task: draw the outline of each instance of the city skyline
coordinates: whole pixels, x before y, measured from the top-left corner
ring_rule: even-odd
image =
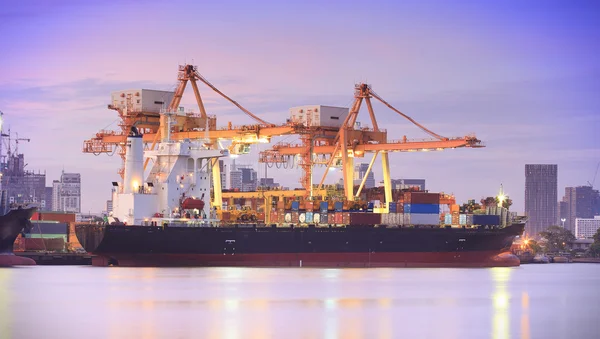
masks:
[[[283,124],[291,107],[310,104],[349,106],[355,82],[366,81],[386,100],[430,129],[447,137],[475,133],[488,147],[477,150],[466,149],[390,156],[392,177],[425,177],[429,190],[453,193],[462,202],[495,194],[501,183],[514,203],[513,210],[523,212],[524,204],[522,166],[527,163],[559,164],[558,190],[583,185],[592,180],[600,155],[595,132],[600,124],[596,94],[600,88],[600,66],[594,41],[600,32],[600,25],[594,18],[596,3],[573,5],[545,2],[543,12],[537,5],[518,2],[460,4],[380,1],[355,15],[352,2],[324,4],[261,4],[251,6],[242,2],[207,4],[179,1],[167,4],[151,1],[142,9],[131,2],[78,3],[71,0],[49,5],[41,1],[25,1],[0,8],[0,34],[6,43],[0,58],[0,110],[4,112],[5,127],[32,140],[19,146],[32,168],[46,169],[48,177],[58,177],[63,167],[82,174],[82,210],[101,211],[110,193],[112,181],[118,180],[119,157],[97,156],[82,153],[82,143],[103,128],[118,129],[116,113],[107,109],[111,92],[131,88],[174,90],[177,65],[187,62],[199,65],[200,72],[227,94],[266,120]],[[423,133],[377,103],[374,111],[393,139],[426,137]],[[201,86],[208,110],[219,116],[218,125],[252,122],[238,110]],[[211,15],[201,23],[181,21],[177,8],[200,8]],[[269,176],[285,186],[298,186],[299,170],[271,171]],[[357,39],[364,39],[366,45],[350,53],[339,53]],[[194,95],[187,91],[181,105],[193,108]],[[256,162],[257,146],[240,162]],[[362,18],[381,17],[367,26],[354,24]],[[211,33],[197,36],[203,25],[211,26]],[[170,41],[171,48],[158,48],[156,41]],[[368,125],[368,115],[363,108],[359,119]],[[378,161],[374,167],[375,177],[382,177]],[[117,54],[106,46],[123,46]],[[235,6],[242,11],[232,14],[228,6]],[[331,183],[339,180],[339,173],[332,173]],[[315,169],[315,178],[319,178],[322,169]]]

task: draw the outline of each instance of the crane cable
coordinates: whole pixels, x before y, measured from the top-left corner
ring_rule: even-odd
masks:
[[[409,116],[401,112],[395,108],[387,102],[374,92],[375,91],[369,90],[370,94],[375,98],[385,105],[411,122],[422,130],[435,138],[439,139],[440,140],[450,140],[447,138],[439,135],[433,132],[417,122]]]
[[[236,106],[245,113],[260,123],[266,126],[274,126],[274,125],[263,120],[249,111],[234,100],[229,97],[222,92],[218,89],[198,72],[199,71],[195,71],[194,74],[196,77],[206,85],[226,99]]]

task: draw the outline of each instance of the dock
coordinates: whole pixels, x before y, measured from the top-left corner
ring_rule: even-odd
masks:
[[[36,261],[37,265],[91,265],[92,261],[92,255],[85,253],[67,253],[45,252],[15,252],[15,256],[16,255],[32,259]]]

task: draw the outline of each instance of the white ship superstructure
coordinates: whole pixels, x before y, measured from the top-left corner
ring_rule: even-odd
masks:
[[[113,198],[113,217],[128,225],[175,224],[204,224],[216,222],[216,216],[211,211],[210,201],[212,166],[218,166],[218,157],[228,156],[228,151],[209,149],[203,141],[195,140],[171,141],[168,127],[162,141],[158,143],[156,149],[144,151],[142,136],[134,127],[127,138],[127,148],[123,181],[115,192]],[[145,158],[149,158],[152,164],[149,174],[144,181],[144,164]],[[165,113],[168,122],[171,114]]]

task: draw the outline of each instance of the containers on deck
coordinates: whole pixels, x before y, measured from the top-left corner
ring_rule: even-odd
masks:
[[[320,202],[320,213],[327,213],[328,209],[328,202],[324,201],[322,202]]]
[[[352,225],[376,225],[381,224],[381,219],[382,215],[378,213],[349,213],[349,224]]]
[[[291,206],[292,211],[298,211],[299,209],[299,202],[297,201],[292,201]]]

